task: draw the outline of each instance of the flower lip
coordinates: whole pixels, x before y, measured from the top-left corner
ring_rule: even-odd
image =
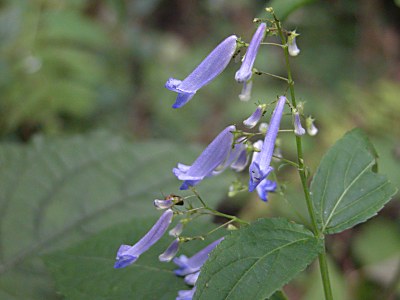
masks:
[[[259,196],[262,201],[267,202],[268,200],[267,195],[268,197],[268,192],[275,192],[277,187],[277,183],[274,181],[269,180],[267,179],[262,180],[256,189]]]
[[[249,168],[250,177],[249,184],[249,191],[252,192],[257,186],[260,182],[266,178],[273,169],[270,165],[272,158],[273,152],[275,147],[275,143],[279,129],[281,119],[286,101],[286,97],[280,95],[278,102],[274,111],[272,115],[270,123],[265,137],[261,151],[254,156],[253,154],[253,160]]]
[[[266,23],[261,23],[254,34],[250,42],[244,58],[240,69],[236,72],[235,76],[235,80],[240,83],[243,83],[249,81],[252,75],[252,70],[257,54],[260,45],[264,37],[266,29]]]
[[[206,85],[222,72],[228,65],[236,49],[236,42],[237,38],[235,35],[231,35],[220,43],[183,81],[173,78],[169,78],[164,86],[169,90],[179,93],[173,107],[174,108],[179,108],[185,105],[193,97],[197,90]]]

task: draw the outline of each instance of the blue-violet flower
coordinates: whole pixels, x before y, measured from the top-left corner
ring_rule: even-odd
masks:
[[[236,130],[235,126],[232,125],[225,128],[206,148],[191,166],[178,163],[177,167],[173,169],[174,175],[180,180],[184,181],[180,188],[182,190],[188,189],[189,187],[197,184],[206,177],[213,175],[213,171],[215,170],[224,163],[232,149],[233,137],[232,131]]]
[[[256,190],[261,200],[265,201],[265,203],[268,199],[267,198],[268,192],[273,192],[276,190],[277,186],[276,182],[266,179],[263,180],[257,185]],[[259,150],[261,150],[263,145],[263,140],[259,140],[253,144],[253,147],[255,151],[253,153],[252,162],[255,161],[260,154]]]
[[[235,76],[235,80],[240,83],[243,83],[249,81],[252,75],[252,71],[259,47],[264,37],[266,29],[266,23],[261,23],[257,29],[250,42],[244,58],[240,69],[236,72]]]
[[[231,35],[219,44],[195,69],[195,70],[182,81],[174,78],[169,78],[165,85],[166,88],[170,90],[178,93],[176,101],[172,107],[175,108],[179,108],[186,104],[194,95],[197,91],[197,90],[206,85],[222,72],[226,68],[232,57],[236,49],[236,42],[237,38],[235,35]]]
[[[210,252],[224,239],[222,237],[207,246],[195,254],[190,258],[189,258],[184,255],[174,258],[173,262],[180,268],[174,271],[176,275],[181,276],[186,276],[186,275],[198,272],[202,266],[206,261]]]
[[[252,115],[250,115],[247,119],[243,121],[244,126],[248,128],[252,128],[255,127],[261,118],[265,110],[266,106],[267,105],[259,105]]]
[[[272,157],[274,150],[276,138],[278,133],[281,119],[283,112],[284,106],[287,99],[283,96],[280,96],[278,102],[274,111],[272,115],[268,130],[266,134],[262,148],[260,153],[253,160],[249,168],[250,177],[249,184],[249,191],[252,192],[257,186],[260,182],[266,178],[273,169],[270,165]]]
[[[173,216],[173,212],[170,208],[163,213],[159,219],[146,235],[139,240],[136,244],[132,246],[126,245],[121,245],[117,253],[116,260],[114,268],[123,268],[133,263],[138,259],[140,255],[146,251],[162,237],[168,228]]]
[[[261,181],[259,185],[257,185],[256,190],[261,200],[265,202],[269,200],[268,199],[267,197],[269,192],[275,192],[277,187],[277,183],[275,181],[267,180],[269,179],[265,179]]]

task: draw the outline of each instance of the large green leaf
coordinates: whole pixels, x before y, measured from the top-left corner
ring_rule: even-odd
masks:
[[[302,226],[283,219],[260,219],[249,226],[234,232],[225,238],[212,253],[203,267],[198,281],[195,299],[251,299],[255,300],[268,298],[293,278],[309,264],[316,257],[323,247],[322,241],[315,238],[311,232]]]
[[[180,184],[171,171],[176,162],[190,163],[201,149],[161,142],[133,143],[107,133],[96,133],[61,139],[45,139],[38,137],[29,146],[5,145],[0,146],[0,299],[51,299],[52,293],[46,273],[37,255],[43,253],[62,248],[87,237],[113,224],[129,220],[136,216],[154,216],[160,214],[152,205],[153,199],[162,197],[162,193],[177,193],[184,196],[178,189]],[[199,190],[205,201],[212,205],[221,198],[227,185],[226,178],[219,176],[201,183]],[[2,296],[4,292],[8,297]]]
[[[45,256],[46,264],[56,279],[57,291],[68,299],[97,299],[107,300],[116,299],[120,300],[129,299],[175,299],[179,290],[187,290],[192,288],[184,284],[184,280],[174,275],[173,270],[178,267],[172,263],[162,263],[158,261],[158,255],[164,251],[173,238],[166,235],[132,265],[123,269],[114,269],[115,255],[120,244],[132,244],[141,238],[156,220],[137,219],[130,223],[118,225],[103,231],[95,236],[69,249]],[[184,244],[180,251],[186,255],[192,255],[219,236],[214,235],[205,241],[194,241]],[[197,228],[192,226],[189,232],[193,235],[202,234],[211,227],[203,224]],[[186,229],[185,235],[189,234]]]
[[[385,176],[372,172],[376,163],[376,157],[370,142],[361,130],[356,129],[349,132],[332,147],[323,158],[313,179],[311,186],[311,190],[313,202],[317,217],[317,221],[322,232],[330,234],[340,232],[366,220],[377,214],[377,213],[391,198],[396,193],[396,189],[388,180]]]

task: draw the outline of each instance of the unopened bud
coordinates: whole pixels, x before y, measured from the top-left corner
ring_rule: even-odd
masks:
[[[288,47],[289,55],[293,56],[297,56],[300,52],[300,50],[297,46],[296,41],[296,37],[300,35],[295,32],[296,31],[291,31],[288,37]]]

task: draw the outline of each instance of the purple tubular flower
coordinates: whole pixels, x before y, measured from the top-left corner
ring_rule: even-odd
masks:
[[[259,105],[252,115],[247,118],[247,119],[243,121],[244,126],[248,128],[252,128],[256,126],[257,122],[258,123],[262,116],[264,111],[265,105]]]
[[[190,167],[179,163],[173,170],[174,175],[180,180],[184,181],[180,188],[182,190],[188,189],[189,187],[197,184],[206,177],[212,176],[214,170],[225,162],[232,148],[233,136],[232,131],[236,130],[235,126],[232,125],[227,127],[214,139],[194,162]]]
[[[182,290],[178,291],[178,297],[176,297],[176,300],[192,300],[196,290],[196,287],[192,288],[194,289],[188,290]]]
[[[268,192],[275,192],[277,187],[277,183],[275,181],[267,180],[269,179],[265,179],[260,182],[260,183],[256,188],[256,190],[261,200],[265,202],[268,201],[267,196],[268,196]]]
[[[254,158],[253,154],[253,160],[249,168],[250,177],[249,184],[249,191],[252,192],[257,186],[260,182],[266,178],[273,169],[270,165],[272,157],[274,150],[276,138],[278,133],[281,119],[286,100],[287,100],[285,96],[280,96],[278,102],[274,111],[271,118],[267,133],[265,137],[263,145],[260,153]]]
[[[306,131],[302,126],[299,113],[297,111],[295,112],[294,113],[294,133],[298,136],[304,135],[306,132]]]
[[[193,72],[182,81],[174,78],[169,78],[164,86],[170,90],[178,93],[176,101],[172,107],[175,108],[179,108],[186,104],[194,95],[197,91],[197,90],[206,85],[222,72],[226,68],[232,57],[236,49],[236,42],[237,38],[235,35],[231,35],[219,44],[196,68]]]
[[[117,253],[116,260],[117,260],[114,265],[114,268],[123,268],[133,263],[138,259],[140,255],[146,251],[162,237],[168,228],[173,216],[173,212],[170,208],[163,213],[159,219],[146,235],[139,240],[136,244],[132,246],[126,245],[121,245]]]
[[[235,76],[235,80],[240,83],[243,83],[249,81],[252,75],[252,70],[256,57],[260,44],[264,37],[266,28],[266,23],[261,23],[257,29],[251,40],[244,58],[240,69],[236,72]]]
[[[198,252],[190,258],[188,258],[184,255],[179,256],[172,261],[180,268],[174,271],[176,275],[181,276],[186,276],[186,275],[198,272],[202,266],[206,261],[210,252],[224,239],[222,237],[207,246]]]
[[[159,260],[162,262],[167,262],[171,261],[174,256],[175,256],[179,249],[179,239],[175,239],[163,253],[159,256]]]

